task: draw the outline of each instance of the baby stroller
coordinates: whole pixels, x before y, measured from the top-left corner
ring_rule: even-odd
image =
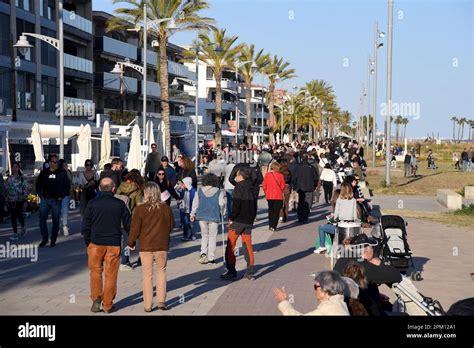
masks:
[[[397,268],[401,271],[402,274],[407,274],[409,268],[412,270],[411,275],[412,280],[421,281],[422,279],[420,271],[416,271],[412,256],[412,252],[408,244],[407,237],[407,232],[406,228],[407,224],[401,216],[393,215],[382,215],[379,223],[380,233],[379,238],[381,246],[380,253],[380,257],[385,263]]]
[[[392,289],[397,297],[397,301],[393,310],[410,315],[425,316],[440,316],[446,314],[442,306],[439,301],[422,295],[410,280],[409,278],[402,276],[401,282],[392,285]]]

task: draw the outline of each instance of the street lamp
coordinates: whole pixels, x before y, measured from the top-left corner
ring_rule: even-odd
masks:
[[[386,117],[386,132],[387,136],[386,143],[386,186],[390,186],[390,173],[391,151],[390,147],[391,145],[391,119],[392,97],[392,50],[393,28],[393,0],[388,0],[388,38],[387,61],[387,107],[388,111]]]
[[[373,138],[372,161],[372,167],[375,167],[376,155],[376,146],[375,142],[376,136],[376,126],[377,104],[377,82],[378,60],[378,49],[382,47],[383,43],[378,41],[385,36],[385,33],[378,30],[378,23],[379,22],[375,21],[374,30],[374,53],[373,70],[374,76],[373,99],[373,123],[372,128]]]
[[[28,41],[26,36],[30,36],[41,40],[49,44],[59,51],[59,78],[60,110],[60,158],[64,159],[64,55],[63,32],[63,0],[58,0],[58,39],[43,35],[32,33],[27,33],[23,32],[16,44],[12,46],[17,48],[22,56],[28,53],[29,49],[33,47]]]

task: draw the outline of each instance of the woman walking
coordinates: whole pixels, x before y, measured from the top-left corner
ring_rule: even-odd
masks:
[[[270,169],[265,175],[262,186],[268,203],[269,228],[271,231],[275,231],[277,227],[281,210],[283,206],[283,192],[286,186],[285,180],[283,175],[280,171],[281,167],[278,162],[273,162],[270,167]]]
[[[174,199],[178,200],[181,198],[179,196],[176,192],[173,185],[172,184],[168,179],[166,175],[166,171],[164,169],[160,169],[156,172],[155,181],[158,185],[162,194],[165,192],[165,196],[169,196],[165,201],[168,206],[170,206],[171,202],[171,198],[176,198]],[[166,194],[167,191],[168,194]]]
[[[90,159],[86,160],[84,165],[85,169],[79,175],[78,179],[78,183],[81,189],[80,198],[80,212],[81,216],[84,216],[85,210],[88,203],[91,200],[96,196],[99,178],[98,173],[93,170],[93,165]]]
[[[145,312],[151,312],[153,303],[153,264],[156,263],[156,288],[158,304],[158,309],[163,310],[168,309],[165,303],[166,297],[166,275],[167,257],[169,249],[171,231],[174,227],[174,219],[171,208],[160,200],[161,194],[158,185],[152,182],[148,182],[145,186],[144,193],[144,201],[142,205],[137,206],[133,213],[130,233],[128,239],[128,247],[133,250],[138,239],[140,247],[140,254],[143,270],[143,288],[144,308]]]
[[[322,183],[323,188],[324,192],[324,196],[326,204],[330,202],[332,197],[332,193],[337,184],[337,178],[335,173],[332,169],[329,163],[327,163],[322,171],[320,176],[320,180]]]
[[[283,207],[280,211],[280,217],[279,221],[282,222],[287,222],[288,218],[289,210],[289,202],[291,190],[291,186],[292,178],[291,173],[288,166],[289,164],[287,159],[282,159],[280,162],[280,172],[283,174],[285,182],[285,187],[283,191],[284,202],[283,203]]]
[[[13,235],[9,240],[15,241],[19,239],[17,231],[17,220],[20,222],[21,228],[20,236],[24,236],[26,233],[24,216],[23,212],[26,206],[27,188],[18,162],[12,162],[12,175],[8,177],[5,183],[5,190],[7,207],[10,214],[13,231]]]
[[[194,196],[190,218],[192,223],[196,218],[199,222],[201,233],[201,246],[199,262],[202,264],[215,263],[215,257],[216,243],[219,223],[221,219],[221,215],[225,216],[226,196],[223,190],[219,189],[220,182],[218,177],[211,173],[206,175],[202,179],[202,186]]]
[[[189,157],[188,157],[181,154],[178,157],[177,181],[181,181],[186,177],[190,177],[192,180],[192,185],[197,191],[197,178],[194,164]]]

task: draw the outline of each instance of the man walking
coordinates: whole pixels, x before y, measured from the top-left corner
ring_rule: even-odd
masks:
[[[148,154],[146,158],[145,171],[145,175],[147,175],[149,181],[154,181],[155,179],[155,175],[160,166],[160,159],[159,154],[157,151],[157,144],[153,143],[155,144],[151,144],[151,149],[152,151]]]
[[[52,215],[52,224],[50,244],[51,247],[55,247],[58,234],[62,199],[70,194],[70,183],[66,172],[59,167],[59,159],[57,155],[53,154],[48,157],[49,167],[41,171],[36,182],[36,193],[40,196],[39,221],[42,240],[38,247],[43,247],[48,243],[49,235],[47,224],[47,221],[50,211]]]
[[[101,172],[99,181],[103,180],[102,179],[107,177],[112,179],[114,183],[114,185],[117,189],[119,187],[122,181],[123,163],[123,161],[119,158],[114,158],[111,163],[111,170],[109,171],[105,171]]]
[[[411,155],[408,151],[405,155],[404,162],[404,177],[407,177],[411,175],[411,166],[412,160]]]
[[[90,270],[90,278],[91,298],[93,302],[91,311],[95,313],[101,311],[101,305],[102,303],[104,312],[109,313],[116,311],[116,309],[113,305],[113,301],[116,295],[117,285],[117,277],[119,269],[121,256],[121,247],[122,227],[128,233],[130,229],[131,219],[129,211],[127,207],[123,201],[114,197],[115,185],[111,178],[103,178],[100,183],[100,190],[102,194],[88,203],[82,224],[82,232],[87,249],[88,259],[88,266]],[[102,275],[104,268],[104,260],[105,262],[105,281],[103,285],[102,281]]]
[[[254,280],[254,258],[251,237],[251,233],[256,214],[256,206],[255,202],[254,189],[249,178],[250,176],[247,168],[238,170],[235,180],[236,182],[233,199],[232,211],[229,215],[229,227],[227,245],[225,253],[226,266],[227,271],[220,277],[225,280],[234,280],[237,278],[236,263],[236,256],[234,252],[238,238],[242,235],[242,246],[245,259],[247,263],[247,268],[244,277],[250,280]]]
[[[317,186],[319,178],[316,170],[313,166],[308,163],[308,158],[307,154],[303,154],[301,163],[298,164],[295,171],[295,175],[293,178],[293,185],[295,189],[298,193],[298,205],[297,209],[298,221],[300,223],[307,223],[309,216],[313,200],[313,194]]]

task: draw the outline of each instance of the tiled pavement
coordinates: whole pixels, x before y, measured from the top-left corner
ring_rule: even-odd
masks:
[[[303,312],[313,309],[316,305],[311,274],[329,267],[329,259],[312,253],[317,226],[323,222],[328,209],[324,206],[315,206],[309,224],[301,226],[294,223],[295,216],[278,231],[273,233],[268,231],[264,200],[259,200],[260,213],[253,235],[256,252],[256,280],[250,281],[242,279],[229,284],[218,279],[223,270],[222,263],[215,265],[202,265],[197,262],[200,241],[181,243],[179,230],[173,233],[168,266],[168,304],[173,308],[167,312],[153,311],[151,315],[221,314],[228,315],[240,315],[279,314],[271,289],[276,286],[285,286],[297,309]],[[87,261],[84,244],[78,233],[79,217],[73,213],[72,223],[74,234],[68,237],[60,236],[56,248],[40,248],[38,261],[34,262],[24,259],[0,259],[0,314],[54,314],[89,315],[90,306]],[[470,273],[474,272],[474,229],[443,226],[437,223],[407,218],[410,245],[414,253],[416,266],[423,267],[424,281],[416,283],[421,292],[439,300],[446,308],[458,299],[473,296],[474,288]],[[120,310],[115,315],[144,315],[141,294],[141,268],[132,271],[119,273],[116,303]],[[37,216],[32,216],[27,222],[32,225],[23,243],[39,243],[39,231],[37,227]],[[5,244],[9,235],[8,225],[2,225],[0,231],[0,244]],[[220,237],[217,255],[222,257],[222,245]],[[245,261],[239,256],[238,268],[243,269]],[[390,296],[391,291],[385,287],[382,291]],[[137,256],[132,254],[132,261]]]

